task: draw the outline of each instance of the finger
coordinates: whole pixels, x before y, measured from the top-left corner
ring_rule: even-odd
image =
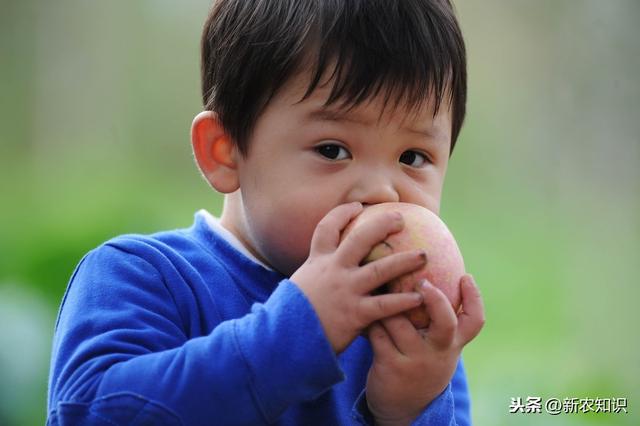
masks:
[[[403,275],[416,271],[424,266],[427,262],[427,257],[424,250],[416,250],[397,253],[393,254],[369,263],[361,268],[358,272],[358,285],[355,290],[362,294],[369,293],[384,284]]]
[[[323,253],[335,251],[340,241],[340,236],[342,231],[352,219],[358,215],[362,210],[362,204],[358,202],[343,204],[336,207],[324,216],[317,225],[314,231],[311,242],[310,251],[312,253],[318,252]]]
[[[358,223],[344,238],[337,250],[341,259],[343,259],[345,265],[358,265],[367,256],[374,246],[381,242],[390,234],[400,231],[404,225],[404,221],[400,212],[380,212],[379,214],[373,215],[365,221]]]
[[[458,325],[459,335],[462,340],[463,345],[467,343],[478,335],[485,322],[485,318],[483,302],[481,295],[473,277],[467,274],[461,280],[462,310],[458,317]]]
[[[404,355],[409,355],[418,351],[424,344],[422,336],[405,315],[394,315],[394,316],[382,319],[381,321],[383,325],[398,351]]]
[[[434,343],[437,347],[444,348],[449,347],[452,343],[456,333],[457,325],[457,318],[453,308],[450,302],[444,293],[427,281],[423,279],[420,289],[424,299],[425,307],[430,318],[429,326],[425,336],[428,340]]]
[[[358,307],[358,316],[360,321],[364,327],[383,318],[398,314],[405,311],[412,309],[422,304],[423,298],[420,293],[412,292],[406,292],[404,293],[397,293],[363,297]]]
[[[398,350],[395,346],[391,338],[383,326],[379,323],[375,321],[368,329],[368,337],[372,347],[375,356],[379,361],[384,363],[393,356],[397,354]]]

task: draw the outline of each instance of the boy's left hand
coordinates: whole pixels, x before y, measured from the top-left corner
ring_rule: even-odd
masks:
[[[469,274],[461,278],[462,311],[457,315],[446,296],[439,289],[428,283],[419,290],[423,295],[425,307],[430,318],[430,326],[426,329],[417,330],[403,314],[387,318],[370,326],[368,335],[374,352],[373,363],[368,375],[366,391],[367,403],[378,425],[407,425],[417,418],[427,405],[432,401],[446,388],[455,371],[462,348],[478,334],[484,323],[484,311],[482,299],[474,280]]]

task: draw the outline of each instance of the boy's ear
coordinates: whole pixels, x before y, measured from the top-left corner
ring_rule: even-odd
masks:
[[[230,193],[236,191],[239,187],[239,181],[237,168],[238,152],[236,146],[224,130],[216,114],[211,111],[202,111],[194,118],[191,129],[191,141],[194,154],[198,165],[203,175],[214,189],[222,193]]]

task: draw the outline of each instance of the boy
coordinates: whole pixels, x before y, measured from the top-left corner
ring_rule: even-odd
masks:
[[[462,347],[476,336],[483,324],[482,300],[470,275],[462,279],[463,312],[456,314],[444,295],[426,282],[413,293],[379,295],[372,292],[387,281],[421,267],[427,259],[421,251],[396,254],[365,265],[359,264],[373,246],[404,226],[398,213],[385,214],[359,226],[341,241],[341,231],[367,205],[390,201],[412,202],[438,212],[446,165],[464,117],[466,86],[464,45],[449,2],[441,0],[328,1],[324,0],[220,0],[215,3],[204,29],[202,47],[203,111],[193,120],[191,136],[195,158],[206,180],[226,196],[220,220],[201,210],[191,228],[147,236],[131,235],[115,238],[85,256],[71,278],[56,325],[49,388],[49,424],[221,424],[331,425],[336,424],[469,424],[469,400],[465,376],[459,357]],[[402,313],[422,304],[432,319],[428,330],[416,330]]]

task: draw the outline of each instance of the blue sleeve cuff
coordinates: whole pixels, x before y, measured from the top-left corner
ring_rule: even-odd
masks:
[[[429,404],[422,413],[412,424],[415,426],[429,426],[433,425],[438,426],[444,425],[449,426],[467,426],[471,425],[470,411],[470,401],[465,369],[461,357],[458,364],[451,381],[444,391]],[[365,390],[363,390],[356,401],[352,411],[352,416],[357,425],[374,425],[375,421],[367,405]]]
[[[417,419],[412,424],[412,426],[456,426],[454,400],[451,388],[451,384],[449,384],[442,393],[431,402]]]
[[[352,412],[352,417],[356,425],[366,426],[370,425],[374,425],[374,419],[368,407],[366,399],[366,389],[361,392],[354,405]]]
[[[450,383],[440,395],[439,395],[429,404],[418,418],[412,422],[412,426],[454,426],[457,424],[454,417],[454,408],[453,397]],[[356,401],[352,412],[352,416],[357,425],[366,426],[373,426],[375,422],[374,418],[369,409],[367,404],[365,391],[363,391]]]

